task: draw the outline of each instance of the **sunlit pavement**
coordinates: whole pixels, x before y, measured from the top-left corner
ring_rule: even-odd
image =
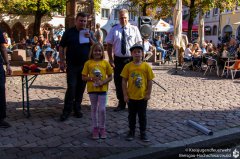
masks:
[[[59,122],[59,117],[62,112],[64,96],[66,89],[66,78],[65,74],[43,75],[38,77],[30,90],[30,107],[31,117],[27,118],[23,115],[22,110],[21,81],[20,77],[8,77],[6,82],[7,92],[7,121],[11,122],[12,127],[7,129],[0,129],[0,155],[4,158],[62,158],[115,158],[119,156],[123,158],[130,158],[145,155],[151,151],[157,151],[155,148],[161,147],[167,149],[178,144],[185,146],[190,143],[196,143],[200,141],[210,141],[216,137],[220,138],[230,132],[237,133],[240,125],[240,100],[239,95],[240,89],[239,80],[234,82],[230,79],[220,78],[213,73],[203,77],[203,72],[185,71],[187,72],[178,71],[178,75],[172,75],[173,70],[165,69],[154,70],[156,78],[153,80],[158,83],[168,91],[166,93],[159,85],[153,84],[153,89],[151,98],[148,104],[147,119],[148,117],[147,132],[150,142],[146,143],[141,141],[138,136],[140,131],[137,128],[135,140],[130,142],[125,140],[125,136],[128,130],[128,114],[127,110],[118,112],[113,111],[117,104],[113,80],[110,84],[107,111],[107,139],[103,140],[91,140],[91,131],[90,104],[88,94],[84,93],[83,107],[82,105],[83,118],[76,118],[72,116],[64,122]],[[213,131],[213,136],[208,136],[197,130],[187,124],[187,120],[192,120]],[[165,66],[157,66],[156,68]]]

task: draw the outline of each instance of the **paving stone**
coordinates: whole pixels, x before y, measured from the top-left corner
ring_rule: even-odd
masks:
[[[89,98],[86,91],[84,95],[82,110],[84,116],[80,120],[71,115],[65,122],[60,122],[59,118],[62,112],[66,86],[66,74],[38,76],[30,90],[30,104],[31,118],[25,118],[22,113],[21,88],[21,80],[17,77],[7,77],[6,85],[7,93],[7,119],[13,126],[9,129],[0,130],[0,146],[5,154],[6,150],[15,146],[28,149],[33,154],[27,154],[23,148],[21,157],[36,158],[45,158],[50,156],[53,158],[68,158],[70,154],[74,158],[76,154],[84,158],[97,158],[118,153],[125,152],[142,147],[149,147],[154,145],[167,143],[173,141],[179,141],[201,135],[202,133],[187,125],[186,121],[190,119],[195,121],[211,129],[215,132],[226,129],[240,126],[240,101],[239,94],[240,88],[238,83],[233,83],[230,79],[218,78],[213,75],[202,78],[202,72],[187,71],[183,74],[173,76],[168,70],[154,70],[155,76],[155,80],[168,91],[166,92],[154,84],[151,98],[148,104],[148,109],[147,113],[148,121],[147,132],[152,142],[146,143],[140,141],[138,137],[139,131],[139,126],[137,121],[136,135],[136,139],[132,142],[125,141],[125,136],[128,131],[128,111],[114,112],[117,102],[115,91],[114,82],[110,82],[107,112],[107,117],[106,125],[108,137],[106,140],[100,140],[96,141],[91,139],[91,127],[90,104]],[[82,151],[77,148],[85,148],[90,150]],[[51,148],[62,148],[60,152]],[[98,150],[94,155],[91,151]],[[12,69],[20,69],[14,67]],[[35,148],[41,146],[43,148]]]

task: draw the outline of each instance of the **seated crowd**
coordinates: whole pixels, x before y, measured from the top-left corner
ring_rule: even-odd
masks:
[[[45,61],[45,57],[46,52],[52,52],[53,59],[52,63],[57,63],[59,59],[58,54],[59,48],[59,44],[61,40],[61,35],[57,35],[57,40],[50,41],[42,35],[36,36],[34,36],[31,40],[27,35],[25,39],[24,37],[19,43],[16,43],[9,38],[7,33],[5,32],[3,33],[6,43],[7,52],[11,54],[15,49],[22,49],[26,50],[26,52],[27,56],[31,57],[31,62],[36,63],[41,63]]]
[[[240,59],[240,44],[238,43],[232,38],[228,43],[221,44],[217,48],[214,44],[205,42],[201,45],[203,46],[201,48],[198,43],[188,43],[183,55],[183,58],[185,63],[189,62],[191,63],[188,67],[192,70],[201,69],[202,71],[203,65],[217,65],[219,69],[224,69],[224,68],[226,61],[230,60],[235,60]]]

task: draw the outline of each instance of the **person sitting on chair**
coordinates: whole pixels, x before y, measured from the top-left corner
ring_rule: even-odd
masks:
[[[157,36],[157,38],[154,42],[155,47],[156,45],[156,50],[157,52],[161,52],[162,57],[160,58],[162,58],[162,62],[164,63],[167,51],[164,49],[163,48],[161,38],[161,36]]]
[[[187,62],[192,61],[192,57],[193,53],[191,49],[192,49],[193,45],[192,43],[188,43],[187,46],[187,47],[184,52],[184,62]]]
[[[194,69],[198,68],[199,70],[201,68],[202,56],[202,51],[198,43],[194,43],[193,46],[193,51],[192,49],[193,53],[193,65]]]
[[[144,43],[144,55],[143,60],[147,61],[148,60],[152,57],[153,54],[156,55],[154,46],[152,46],[152,45],[149,41],[148,39],[143,39],[144,41],[143,45]]]

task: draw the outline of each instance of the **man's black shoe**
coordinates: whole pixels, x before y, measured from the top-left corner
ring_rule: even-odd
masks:
[[[145,142],[149,142],[150,141],[147,136],[146,133],[141,133],[140,135],[140,139]]]
[[[121,111],[126,109],[124,108],[122,108],[118,106],[118,107],[113,110],[116,112]]]
[[[80,112],[74,112],[74,116],[77,118],[82,118],[83,116],[84,115]]]
[[[133,134],[136,134],[132,131],[129,131],[128,135],[126,137],[127,142],[128,141],[132,141],[133,140],[135,135]]]
[[[0,128],[8,128],[12,126],[7,122],[3,120],[1,120],[0,123]]]
[[[60,121],[64,121],[68,118],[69,114],[63,113],[60,117]]]

